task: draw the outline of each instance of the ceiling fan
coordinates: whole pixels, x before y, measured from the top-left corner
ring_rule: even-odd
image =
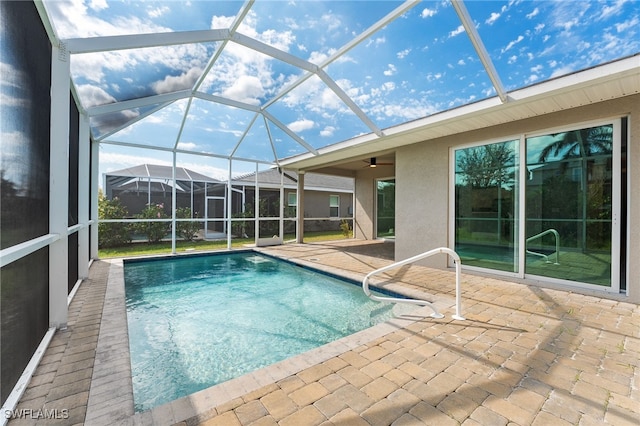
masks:
[[[383,166],[394,165],[394,163],[392,162],[378,162],[376,158],[377,157],[371,157],[370,160],[363,160],[367,165],[366,167],[374,168],[378,166]]]

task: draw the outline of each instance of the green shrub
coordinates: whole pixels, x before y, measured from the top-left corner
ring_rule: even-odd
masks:
[[[344,219],[342,220],[341,221],[340,228],[342,232],[346,239],[347,238],[351,237],[352,233],[352,228],[349,220]]]
[[[98,223],[99,241],[99,247],[114,247],[131,243],[131,226],[125,223]],[[128,214],[126,207],[122,205],[120,201],[117,197],[112,200],[108,200],[101,190],[98,195],[98,215],[99,219],[124,219]]]
[[[200,223],[197,221],[176,221],[176,232],[177,236],[186,241],[193,241],[197,234],[200,228]],[[176,209],[176,218],[181,219],[192,218],[191,209],[188,207],[185,207]],[[199,217],[197,211],[194,216],[195,218]]]
[[[152,243],[160,241],[169,233],[170,225],[168,222],[137,222],[135,225],[136,232],[147,237],[148,242]],[[164,219],[168,218],[167,214],[165,213],[163,204],[153,204],[148,206],[135,218],[144,219]]]

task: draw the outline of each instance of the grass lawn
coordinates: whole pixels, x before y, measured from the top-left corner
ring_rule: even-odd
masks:
[[[171,241],[163,241],[158,243],[137,242],[124,246],[118,247],[100,248],[98,252],[100,258],[125,257],[171,253]],[[205,240],[199,240],[195,241],[176,241],[176,253],[184,253],[188,251],[200,251],[223,250],[227,248],[227,240],[221,240],[209,241]],[[304,238],[305,242],[312,242],[345,239],[344,234],[340,231],[323,232],[305,233]],[[247,239],[232,239],[232,248],[241,248],[246,245],[256,243],[253,238]],[[295,234],[284,234],[284,241],[295,240]]]

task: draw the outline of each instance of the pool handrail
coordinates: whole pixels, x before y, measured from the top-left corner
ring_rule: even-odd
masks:
[[[555,260],[554,264],[559,266],[559,255],[560,237],[558,231],[552,228],[550,228],[540,233],[530,237],[526,239],[526,244],[533,240],[544,236],[549,234],[553,234],[555,238],[556,249],[555,254]],[[537,256],[543,257],[547,263],[551,263],[549,260],[549,256],[544,254],[528,250],[525,245],[526,253]]]
[[[446,254],[453,258],[456,269],[456,312],[451,318],[458,320],[465,320],[461,313],[461,294],[460,285],[461,263],[459,255],[453,250],[447,247],[440,247],[423,253],[375,270],[367,274],[362,281],[362,287],[365,294],[371,299],[376,301],[398,303],[406,303],[427,306],[434,311],[430,317],[437,318],[442,318],[444,317],[431,302],[425,300],[400,298],[381,296],[377,296],[371,293],[369,289],[369,279],[373,276],[404,265],[415,262],[434,255],[442,253]]]

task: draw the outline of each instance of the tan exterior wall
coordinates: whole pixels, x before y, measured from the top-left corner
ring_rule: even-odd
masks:
[[[393,167],[385,166],[386,167],[366,168],[357,172],[355,182],[355,192],[356,196],[355,209],[354,237],[358,239],[363,239],[367,240],[376,238],[375,223],[376,196],[377,192],[376,185],[376,179],[393,177],[395,173]]]
[[[304,217],[328,218],[330,214],[330,195],[338,195],[340,198],[340,206],[339,211],[340,217],[346,217],[350,216],[350,209],[352,209],[353,203],[353,196],[351,193],[337,192],[319,191],[305,190],[304,209]],[[286,189],[284,198],[285,208],[288,207],[288,193],[296,193],[296,191]]]
[[[510,137],[593,120],[629,116],[628,169],[629,188],[628,195],[628,246],[631,260],[628,265],[627,293],[631,301],[640,302],[640,262],[633,261],[640,252],[640,94],[612,101],[608,101],[563,112],[546,115],[476,131],[416,144],[398,149],[396,155],[396,260],[400,260],[439,246],[449,246],[449,149],[456,146]],[[359,174],[356,181],[357,207],[357,221],[361,237],[370,235],[373,229],[374,213],[367,214],[361,210],[373,212],[373,181],[369,175]],[[446,267],[446,257],[439,256],[426,261],[427,265],[442,268]]]

